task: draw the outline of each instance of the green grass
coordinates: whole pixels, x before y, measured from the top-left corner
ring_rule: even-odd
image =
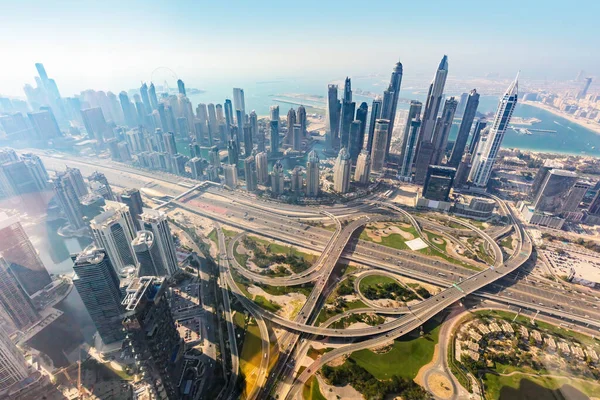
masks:
[[[429,241],[432,243],[444,253],[446,253],[447,249],[447,244],[446,239],[442,237],[442,236],[429,231],[424,230],[423,232],[427,235]],[[435,242],[434,239],[440,241],[444,242],[440,244]]]
[[[254,302],[266,310],[274,313],[281,309],[281,306],[268,300],[263,296],[258,295],[254,297]]]
[[[257,284],[258,288],[259,287],[267,293],[271,295],[276,296],[284,295],[292,293],[299,293],[303,294],[308,298],[313,288],[313,285],[307,284],[304,286],[273,286],[261,284]]]
[[[244,338],[243,346],[240,355],[240,369],[243,375],[246,378],[245,383],[246,386],[244,391],[247,395],[254,386],[257,378],[257,370],[260,366],[262,355],[262,340],[260,334],[260,330],[256,322],[248,325]]]
[[[233,316],[233,321],[235,325],[243,329],[244,329],[246,324],[245,321],[245,316],[243,313],[239,312],[235,312]]]
[[[425,334],[420,337],[418,332],[414,332],[399,339],[395,340],[391,348],[388,352],[382,354],[378,354],[368,350],[362,350],[352,353],[350,357],[360,366],[364,368],[379,380],[390,379],[394,374],[407,379],[414,379],[420,368],[431,361],[434,353],[435,346],[438,342],[440,325],[435,321],[430,321],[425,324],[424,329]]]
[[[213,229],[209,234],[207,237],[216,244],[218,245],[218,238],[217,233],[215,229]]]
[[[345,303],[345,305],[339,312],[334,309],[327,309],[323,308],[319,314],[316,320],[316,326],[318,326],[334,316],[335,316],[349,310],[361,308],[366,308],[368,307],[365,303],[360,300]]]
[[[367,287],[380,285],[394,283],[398,284],[398,281],[390,277],[381,275],[370,275],[365,277],[360,281],[359,288],[360,292],[365,291]]]
[[[368,224],[361,233],[359,238],[362,240],[368,241],[380,244],[389,247],[401,250],[406,250],[410,248],[405,244],[405,240],[400,234],[394,233],[387,236],[380,236],[381,242],[376,242],[368,235],[367,230],[378,230],[377,228],[371,227],[370,228]],[[397,228],[408,233],[412,234],[415,238],[419,237],[417,232],[413,226],[405,227],[398,225],[394,224]]]
[[[235,237],[238,233],[238,232],[230,230],[223,228],[222,229],[223,233],[226,238],[231,238]]]
[[[311,346],[308,351],[306,355],[314,360],[315,360],[320,356],[332,350],[332,348],[326,348],[316,349]]]
[[[233,249],[233,252],[235,260],[243,267],[245,268],[249,257],[248,256],[247,254],[241,254],[237,251],[238,245],[235,245]]]
[[[514,248],[512,244],[513,239],[512,236],[508,236],[500,242],[500,245],[505,248],[507,248],[511,250],[515,249]]]
[[[266,251],[271,253],[287,255],[287,254],[294,255],[304,258],[308,262],[313,263],[317,260],[318,256],[311,254],[306,253],[299,250],[295,247],[278,244],[265,239],[254,236],[247,236],[247,238],[256,242],[257,243],[267,247]]]
[[[327,400],[321,393],[318,381],[313,375],[305,384],[303,387],[303,399],[306,400]]]
[[[560,388],[566,384],[570,385],[581,391],[588,396],[593,397],[600,397],[600,384],[590,381],[586,381],[575,379],[568,377],[555,378],[540,376],[532,376],[519,374],[515,374],[510,376],[503,376],[492,374],[485,374],[483,378],[485,386],[485,397],[489,400],[496,400],[500,398],[500,394],[503,387],[510,387],[518,390],[524,380],[528,380],[544,388],[555,390]]]
[[[462,225],[452,221],[449,221],[447,225],[449,227],[454,229],[458,229],[467,230],[468,228]]]

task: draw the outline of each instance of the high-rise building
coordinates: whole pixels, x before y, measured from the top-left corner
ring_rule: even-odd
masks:
[[[306,195],[309,197],[318,197],[320,189],[319,156],[315,150],[311,150],[308,155],[306,167]]]
[[[479,143],[481,132],[487,125],[487,121],[484,119],[479,119],[475,124],[474,128],[473,129],[473,133],[468,147],[468,151],[470,154],[474,154]]]
[[[11,320],[17,329],[24,331],[39,320],[39,316],[29,297],[22,286],[16,278],[11,268],[11,264],[0,254],[0,307]]]
[[[251,156],[253,148],[253,141],[251,125],[246,123],[243,127],[244,149],[244,155],[247,157]]]
[[[279,121],[277,118],[276,120],[272,120],[269,122],[270,130],[270,153],[273,157],[279,153]]]
[[[432,139],[437,118],[441,104],[446,80],[448,72],[448,57],[444,55],[436,72],[434,79],[430,85],[422,119],[420,138],[420,142],[432,142]]]
[[[121,304],[121,295],[119,278],[106,251],[91,244],[80,253],[70,256],[74,262],[73,268],[75,275],[73,282],[104,344],[108,344],[124,339],[120,316],[124,313]]]
[[[257,183],[262,185],[266,185],[269,179],[268,164],[268,158],[266,152],[260,152],[256,154],[255,159],[256,168],[257,176]]]
[[[307,119],[306,110],[304,106],[300,105],[297,110],[297,123],[301,125],[301,130],[302,138],[305,138],[307,135]]]
[[[167,153],[173,156],[177,154],[178,154],[176,141],[175,136],[173,132],[167,132],[163,134],[163,138],[165,149]]]
[[[237,167],[237,166],[239,159],[239,154],[235,140],[230,140],[228,144],[227,151],[228,149],[228,163]]]
[[[582,88],[578,93],[577,95],[577,99],[582,99],[586,97],[588,91],[592,81],[592,78],[590,77],[586,77],[588,78],[584,78],[584,84]]]
[[[236,118],[238,127],[243,127],[245,121],[244,119],[246,114],[244,90],[240,88],[233,88],[233,100],[234,110],[241,110],[241,119]]]
[[[578,211],[580,205],[585,195],[592,185],[590,182],[578,181],[571,188],[565,200],[562,208],[562,212],[574,212]]]
[[[180,95],[186,96],[185,83],[180,79],[177,80],[178,91]]]
[[[145,208],[140,216],[140,225],[142,230],[151,231],[154,235],[154,239],[159,249],[166,272],[169,277],[176,273],[179,270],[175,243],[168,224],[167,216],[163,211]]]
[[[433,141],[434,145],[434,152],[431,161],[434,165],[440,165],[445,154],[447,146],[449,134],[451,129],[457,104],[458,104],[453,96],[445,101],[442,115],[437,120]]]
[[[293,142],[293,130],[294,126],[296,123],[296,113],[294,109],[292,108],[291,107],[287,114],[287,118],[286,122],[287,126],[287,132],[285,138],[285,143],[291,145]]]
[[[133,105],[129,99],[127,93],[123,91],[119,93],[119,100],[121,104],[121,108],[124,116],[126,125],[131,128],[137,125],[136,113]],[[164,125],[162,129],[167,129]]]
[[[294,124],[292,129],[292,138],[291,142],[293,150],[300,151],[302,147],[302,128],[301,124]]]
[[[374,136],[376,120],[381,118],[381,112],[382,102],[379,98],[375,100],[373,100],[371,108],[370,120],[367,141],[367,146],[366,148],[369,153],[372,151],[372,147]]]
[[[104,196],[107,200],[114,201],[115,197],[111,187],[106,177],[103,173],[96,171],[93,174],[88,177],[88,181],[91,182],[97,182],[105,188],[107,194]]]
[[[126,188],[119,196],[119,201],[125,204],[128,208],[136,230],[140,230],[139,220],[139,216],[142,214],[144,205],[142,199],[141,195],[139,190],[135,188]]]
[[[338,85],[328,84],[328,90],[326,110],[326,140],[327,144],[326,146],[329,151],[333,151],[339,147],[339,134],[341,114],[341,104],[338,98]]]
[[[419,137],[421,121],[419,117],[420,111],[420,106],[415,105],[414,112],[415,110],[415,117],[409,121],[407,121],[406,131],[401,157],[401,164],[398,175],[403,181],[410,181],[412,178],[412,170],[417,150],[417,146]],[[409,112],[409,118],[413,109],[411,103],[411,109]]]
[[[274,105],[270,106],[270,120],[273,121],[278,121],[280,120],[279,107],[278,105]]]
[[[429,165],[422,193],[424,198],[437,201],[448,201],[449,196],[453,183],[456,172],[456,168],[434,165]]]
[[[333,172],[333,187],[334,191],[342,194],[347,193],[350,187],[351,173],[351,169],[352,165],[351,161],[350,156],[345,147],[342,147],[335,162]],[[387,125],[384,127],[387,128]]]
[[[390,121],[388,129],[389,129],[387,138],[386,151],[385,155],[386,161],[389,156],[389,151],[391,144],[391,139],[392,139],[397,110],[397,106],[400,92],[401,84],[403,73],[403,65],[399,62],[397,62],[391,75],[390,84],[389,86],[393,93],[392,103],[389,115],[384,116],[381,118],[386,118]]]
[[[359,138],[356,140],[359,145],[359,153],[363,149],[366,130],[367,126],[368,112],[368,105],[366,102],[362,102],[359,107],[356,111],[356,121],[359,121],[361,124],[359,134]],[[350,140],[352,141],[352,137]]]
[[[352,101],[351,79],[348,76],[345,81],[344,90],[344,95],[342,103],[341,114],[341,123],[340,142],[340,146],[344,147],[349,148],[350,132],[350,126],[355,116],[355,111],[356,103]]]
[[[355,163],[362,149],[361,133],[362,125],[361,121],[356,120],[351,123],[350,127],[349,138],[349,146],[348,150],[353,164]]]
[[[139,375],[145,375],[152,376],[151,381],[156,391],[161,393],[164,399],[172,400],[181,399],[178,384],[182,372],[181,367],[185,347],[182,342],[174,321],[167,296],[168,286],[164,278],[145,276],[133,279],[126,290],[126,294],[122,304],[125,310],[125,314],[122,323],[127,335],[126,340],[128,345],[134,352]]]
[[[225,180],[225,184],[229,189],[234,190],[237,188],[238,180],[237,170],[237,166],[232,164],[227,164],[223,166],[223,172]]]
[[[101,142],[105,139],[112,136],[112,131],[108,125],[105,119],[101,107],[95,107],[97,108],[92,108],[81,110],[81,115],[87,132],[90,138],[94,138]]]
[[[131,244],[134,252],[138,267],[137,276],[166,276],[166,270],[161,256],[159,247],[154,238],[154,234],[150,231],[143,230],[138,232]]]
[[[362,184],[366,184],[369,183],[371,162],[371,155],[365,150],[363,150],[358,157],[356,164],[355,172],[354,176],[354,180]]]
[[[204,170],[207,165],[207,163],[205,159],[198,157],[193,157],[188,162],[190,167],[192,178],[198,180],[202,179],[202,178],[204,174]]]
[[[0,198],[5,198],[11,201],[12,204],[23,209],[28,212],[39,210],[45,213],[46,202],[42,195],[47,187],[47,173],[41,161],[29,160],[25,157],[16,157],[16,161],[12,161],[0,162]]]
[[[471,166],[471,160],[472,156],[469,152],[465,152],[458,166],[457,171],[455,176],[454,185],[455,187],[459,188],[465,185],[467,181]]]
[[[592,201],[587,211],[591,214],[596,215],[600,215],[600,190],[598,190]]]
[[[143,82],[140,88],[140,93],[144,108],[146,114],[151,114],[153,109],[155,108],[155,105],[151,104],[150,97],[148,92],[148,88],[147,83]],[[154,91],[154,96],[156,96],[155,92]]]
[[[234,125],[234,116],[233,107],[232,103],[230,99],[226,99],[224,103],[224,109],[225,123],[227,128],[228,134],[232,125]]]
[[[83,212],[79,201],[79,197],[76,192],[73,184],[68,172],[58,172],[53,182],[54,190],[59,204],[65,214],[70,225],[75,229],[80,229],[84,227]]]
[[[462,116],[465,112],[469,96],[469,93],[462,93],[457,107],[456,114],[458,116]]]
[[[219,148],[216,146],[212,146],[209,152],[209,164],[219,169],[221,165],[221,161],[219,153]]]
[[[3,396],[11,387],[27,378],[29,374],[26,360],[18,348],[12,341],[10,337],[4,329],[0,325],[0,396]]]
[[[250,132],[252,139],[253,137],[253,142],[256,142],[258,152],[262,152],[266,150],[265,143],[265,138],[264,131],[259,130],[258,119],[256,112],[253,109],[249,115],[249,123],[251,132]]]
[[[371,153],[371,172],[382,172],[385,162],[385,154],[387,142],[387,138],[389,131],[389,120],[385,119],[377,119],[374,134],[374,138]]]
[[[257,188],[257,175],[255,159],[253,156],[248,156],[244,161],[244,169],[246,185],[246,191],[255,191]]]
[[[299,166],[295,166],[291,172],[290,177],[290,182],[291,190],[296,193],[298,193],[302,191],[304,185],[303,178],[302,168]]]
[[[51,109],[47,109],[36,112],[32,112],[28,113],[28,117],[31,124],[35,133],[36,139],[41,140],[46,140],[51,139],[62,136],[62,134],[60,130],[54,114]]]
[[[90,224],[96,245],[106,251],[111,261],[116,273],[119,274],[127,267],[136,266],[136,264],[131,243],[135,237],[135,227],[129,209],[126,204],[110,201],[106,201],[104,212],[92,219]]]
[[[578,180],[578,176],[575,172],[557,169],[551,169],[548,173],[536,194],[532,205],[537,212],[546,212],[558,214],[564,211],[565,205],[573,187]]]
[[[403,161],[406,157],[406,152],[410,148],[409,144],[410,142],[409,137],[411,133],[412,126],[410,125],[415,118],[420,120],[420,116],[422,107],[422,102],[415,100],[411,100],[406,123],[403,134],[401,139],[402,143],[401,154],[400,152],[401,170],[403,165]],[[416,143],[411,144],[416,146]],[[418,139],[418,134],[416,135],[417,139]],[[414,154],[411,156],[414,157]]]
[[[273,166],[271,174],[271,190],[273,195],[277,196],[283,193],[285,188],[284,183],[284,176],[283,165],[279,159]]]
[[[447,165],[451,167],[457,168],[462,158],[469,135],[478,106],[480,96],[474,88],[464,99],[461,95],[461,101],[462,109],[461,111],[462,119],[450,158],[449,159]]]
[[[473,159],[472,166],[469,178],[475,186],[482,187],[486,187],[498,152],[500,148],[505,132],[509,125],[512,114],[517,104],[518,92],[518,76],[509,87],[500,101],[496,114],[492,123],[485,138],[482,131],[479,144]]]

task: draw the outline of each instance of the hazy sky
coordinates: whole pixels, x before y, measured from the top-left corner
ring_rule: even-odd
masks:
[[[150,1],[113,0],[87,1],[0,1],[0,95],[23,96],[22,84],[34,82],[35,62],[43,62],[50,76],[56,80],[64,97],[88,88],[117,91],[138,86],[141,80],[149,80],[154,69],[161,66],[169,67],[185,80],[188,86],[201,87],[206,80],[236,82],[252,79],[262,80],[317,75],[327,79],[370,73],[388,73],[399,58],[403,63],[405,76],[431,76],[442,54],[450,56],[450,74],[458,77],[496,72],[511,77],[520,68],[524,77],[569,79],[582,68],[592,75],[600,75],[600,34],[597,26],[600,13],[600,0],[565,1],[499,0],[408,1],[404,0],[318,1]]]

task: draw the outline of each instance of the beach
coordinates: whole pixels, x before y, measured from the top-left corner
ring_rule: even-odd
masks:
[[[557,109],[536,101],[523,101],[522,104],[528,105],[534,107],[547,111],[555,115],[563,118],[582,127],[590,130],[599,135],[600,135],[600,124],[591,120],[583,118],[579,118],[567,113],[561,111]]]

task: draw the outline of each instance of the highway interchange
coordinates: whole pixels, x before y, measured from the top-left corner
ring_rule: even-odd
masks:
[[[239,359],[231,315],[230,294],[234,295],[257,321],[261,332],[263,357],[259,369],[257,383],[248,398],[266,398],[275,393],[281,398],[296,398],[305,382],[326,363],[340,356],[362,349],[376,347],[417,329],[426,321],[468,295],[472,295],[502,303],[529,309],[596,329],[600,328],[600,312],[597,307],[597,299],[549,280],[528,277],[523,267],[535,251],[531,240],[517,219],[511,206],[496,198],[500,211],[510,219],[510,224],[488,233],[460,219],[448,218],[486,241],[494,265],[483,265],[477,270],[472,266],[447,261],[407,250],[399,250],[359,239],[354,233],[368,223],[385,220],[409,222],[424,241],[433,246],[421,229],[436,229],[448,235],[461,233],[454,229],[415,217],[409,212],[376,195],[342,205],[327,207],[301,207],[262,201],[242,193],[226,191],[217,187],[205,187],[190,192],[166,204],[166,210],[178,209],[213,220],[218,234],[218,262],[219,284],[223,298],[223,310],[227,324],[232,374],[219,398],[235,398],[234,386],[239,370]],[[332,273],[340,260],[354,263],[390,274],[402,275],[442,287],[441,292],[411,307],[385,311],[386,316],[396,314],[392,321],[366,328],[340,330],[326,327],[334,321],[314,327],[316,316],[336,282]],[[257,235],[321,253],[319,259],[306,271],[286,277],[275,278],[251,272],[237,262],[233,254],[234,245],[246,234]],[[57,157],[38,153],[50,171],[66,165],[80,168],[85,176],[96,170],[104,173],[113,185],[123,187],[149,187],[174,198],[187,190],[190,182],[179,186],[171,175],[149,173],[116,163],[72,157]],[[252,281],[275,286],[293,286],[306,283],[313,283],[312,292],[294,320],[288,320],[259,306],[243,295],[234,279],[232,270]],[[309,340],[319,340],[324,338],[349,338],[351,343],[336,348],[317,359],[298,376],[294,373],[295,365],[289,361],[305,354]],[[268,373],[270,341],[266,321],[286,331],[278,338],[279,360]],[[504,255],[496,240],[513,230],[518,244],[511,256]],[[220,224],[231,226],[243,232],[226,243]],[[371,311],[381,311],[377,306],[349,311],[342,315]],[[329,224],[331,229],[325,229],[322,224]]]

